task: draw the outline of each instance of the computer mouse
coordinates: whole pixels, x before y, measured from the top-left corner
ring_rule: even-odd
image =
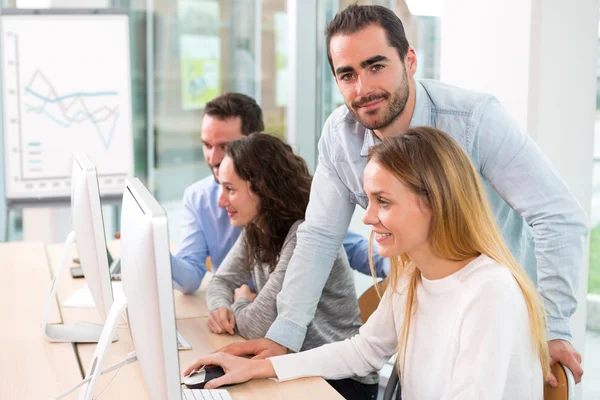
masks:
[[[187,376],[183,378],[183,383],[187,388],[192,389],[203,389],[205,384],[213,379],[219,378],[225,374],[224,370],[219,366],[212,366],[210,367],[206,367],[194,372]]]

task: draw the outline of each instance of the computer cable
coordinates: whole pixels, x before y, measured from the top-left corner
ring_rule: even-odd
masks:
[[[137,356],[135,351],[129,353],[123,361],[102,371],[101,375],[108,373],[112,371],[117,370],[106,386],[102,389],[96,398],[98,398],[102,392],[114,378],[119,371],[122,366],[129,364],[137,360]],[[52,397],[48,400],[58,400],[63,398],[82,386],[91,380],[91,377],[87,377],[66,391],[58,395],[59,396]]]

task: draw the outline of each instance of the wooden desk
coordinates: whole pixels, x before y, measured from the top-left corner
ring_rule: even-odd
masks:
[[[3,327],[0,331],[0,400],[25,399],[38,400],[59,394],[82,379],[73,347],[70,343],[49,343],[42,336],[41,326],[44,303],[51,284],[51,278],[44,244],[40,242],[27,243],[19,242],[0,243],[0,293],[2,297],[0,304],[0,314],[3,320]],[[50,322],[61,322],[58,307],[55,306],[50,315]]]
[[[226,388],[234,400],[260,400],[265,399],[298,400],[310,398],[317,399],[341,399],[340,395],[328,384],[321,378],[306,378],[298,380],[278,383],[268,379],[250,381],[246,383]],[[192,350],[185,350],[179,351],[180,363],[180,370],[183,371],[193,360],[197,355],[209,353],[230,343],[245,340],[239,336],[221,335],[214,334],[209,331],[207,325],[207,318],[194,318],[177,320],[177,328],[192,345]],[[148,398],[138,361],[123,367],[102,395],[114,400],[122,399],[140,400]],[[134,350],[127,327],[119,327],[118,331],[120,340],[112,344],[104,368],[122,361],[126,354]],[[95,345],[79,345],[79,352],[82,363],[85,369],[89,368]],[[102,377],[97,387],[96,394],[112,378],[112,373]]]
[[[68,308],[62,307],[62,304],[78,289],[86,285],[85,279],[74,279],[71,277],[70,270],[65,270],[57,289],[57,294],[65,323],[71,323],[85,321],[96,323],[102,322],[99,316],[95,311],[91,313],[89,309],[73,308]],[[176,316],[178,319],[183,318],[207,317],[209,315],[205,300],[206,290],[212,274],[208,272],[199,290],[191,295],[185,295],[175,290],[174,294],[176,309]],[[63,243],[47,245],[48,256],[53,273],[56,273],[60,262],[64,245]],[[115,258],[120,256],[120,240],[109,240],[107,245],[112,256]],[[71,253],[69,257],[70,264],[68,268],[79,265],[72,262],[73,258],[77,257],[76,246],[72,246]]]
[[[246,340],[238,336],[218,335],[209,332],[207,325],[208,312],[205,300],[205,293],[209,280],[204,278],[201,288],[193,295],[184,295],[175,290],[174,299],[178,329],[192,345],[193,350],[179,351],[181,371],[199,354],[207,354],[233,342]],[[309,395],[316,399],[338,399],[342,397],[321,378],[307,378],[291,382],[279,383],[269,380],[258,380],[235,386],[228,389],[234,400],[267,399],[304,399]],[[123,366],[101,396],[111,399],[147,399],[148,395],[146,389],[138,362]],[[105,360],[103,368],[119,363],[134,349],[128,327],[122,323],[117,330],[119,340],[113,343]],[[68,274],[58,292],[62,304],[77,287],[82,287],[86,284],[83,279],[74,279]],[[80,320],[90,321],[92,317],[99,321],[97,313],[91,309],[73,309],[61,308],[64,318],[76,317]],[[95,344],[79,344],[78,351],[82,366],[86,373],[88,369],[95,349]],[[48,252],[54,266],[60,261],[63,244],[48,246]],[[120,255],[120,241],[112,240],[107,245],[114,258]],[[96,394],[107,384],[115,372],[102,376],[97,386]],[[77,255],[74,249],[71,259]],[[62,291],[64,298],[60,297]]]
[[[51,271],[44,243],[0,243],[0,272],[4,274],[0,284],[0,292],[3,297],[0,307],[0,315],[12,324],[0,332],[0,400],[25,399],[39,400],[57,395],[82,380],[72,345],[46,342],[41,333],[41,320],[45,299],[51,284]],[[199,354],[206,354],[234,341],[244,341],[242,337],[212,334],[208,331],[206,318],[189,318],[200,309],[205,308],[204,292],[200,291],[198,296],[185,296],[175,292],[174,296],[177,316],[177,326],[180,331],[193,346],[192,350],[180,351],[180,364],[183,369]],[[228,388],[234,400],[267,399],[297,400],[309,398],[320,399],[342,399],[322,378],[309,378],[279,384],[270,380],[258,380]],[[112,399],[148,399],[138,362],[123,366],[101,397]],[[118,328],[119,341],[113,343],[105,361],[104,368],[122,361],[133,348],[128,329],[124,324]],[[69,318],[69,322],[98,320],[97,312],[92,309],[68,309],[63,308],[61,312],[65,321]],[[76,288],[84,285],[84,280],[74,280],[67,273],[58,291],[61,304]],[[83,369],[88,368],[96,345],[76,345]],[[62,245],[48,247],[48,253],[56,265],[60,259]],[[102,376],[97,388],[97,392],[101,390],[115,372]],[[56,306],[50,317],[51,322],[61,322],[61,316]],[[118,255],[118,242],[113,241],[108,245],[114,255]],[[71,400],[77,398],[78,390],[65,398]]]
[[[268,399],[279,400],[334,399],[343,399],[325,380],[319,377],[313,377],[284,382],[278,382],[268,379],[255,380],[226,388],[234,400],[259,400]],[[221,335],[214,334],[209,331],[207,324],[207,318],[194,318],[196,319],[181,320],[177,321],[177,326],[180,331],[192,344],[192,350],[179,352],[180,364],[181,371],[185,370],[190,363],[199,355],[210,353],[230,343],[246,340],[236,335],[232,336],[227,334]]]

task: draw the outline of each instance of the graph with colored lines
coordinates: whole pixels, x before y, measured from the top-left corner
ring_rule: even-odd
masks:
[[[61,95],[40,70],[36,70],[30,81],[24,89],[25,101],[25,112],[44,116],[55,123],[64,128],[69,128],[74,124],[80,124],[88,122],[93,125],[98,134],[98,139],[105,149],[109,148],[114,134],[118,117],[118,105],[110,106],[111,100],[117,100],[118,92],[114,91],[86,92],[78,92]],[[107,101],[97,109],[93,109],[88,105],[97,99],[101,102]]]
[[[101,195],[110,195],[122,192],[125,178],[133,175],[133,139],[129,37],[129,22],[126,14],[34,14],[0,15],[2,47],[2,101],[4,142],[6,199],[51,198],[68,198],[70,194],[70,182],[73,154],[78,151],[86,153],[97,167]]]

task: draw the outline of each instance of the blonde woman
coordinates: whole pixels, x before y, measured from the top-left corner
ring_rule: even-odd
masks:
[[[392,259],[392,265],[387,288],[379,307],[355,337],[308,351],[261,360],[249,360],[221,353],[198,357],[189,369],[208,364],[222,365],[227,374],[208,383],[209,388],[256,378],[275,377],[283,381],[312,375],[336,379],[353,375],[362,376],[379,369],[397,351],[403,400],[474,399],[542,399],[544,379],[549,369],[549,357],[545,334],[544,311],[533,284],[511,255],[496,225],[477,174],[468,157],[456,142],[443,132],[429,127],[408,129],[405,135],[386,140],[371,149],[363,183],[370,202],[363,222],[372,226],[379,253]]]

